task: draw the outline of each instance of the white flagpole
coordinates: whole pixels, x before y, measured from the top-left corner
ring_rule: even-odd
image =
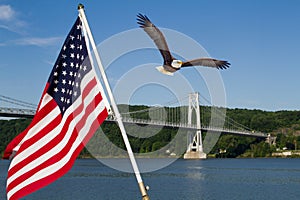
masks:
[[[78,5],[78,10],[84,26],[85,28],[91,44],[97,63],[101,73],[102,78],[104,83],[111,102],[113,110],[123,138],[133,169],[140,189],[142,196],[142,200],[150,200],[140,174],[131,146],[129,142],[123,122],[115,101],[113,94],[111,89],[104,69],[94,40],[86,17],[84,11],[84,6],[81,4]]]

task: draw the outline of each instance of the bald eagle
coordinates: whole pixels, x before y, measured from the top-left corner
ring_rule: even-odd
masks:
[[[150,37],[154,42],[159,50],[164,60],[163,65],[163,66],[156,67],[158,71],[159,71],[164,74],[171,75],[175,72],[183,67],[198,66],[204,66],[211,67],[219,69],[225,69],[229,67],[230,63],[226,61],[214,59],[212,58],[200,58],[188,61],[182,61],[177,59],[172,56],[170,52],[166,41],[163,34],[162,33],[150,20],[146,15],[143,15],[139,13],[137,16],[137,22],[144,30]]]

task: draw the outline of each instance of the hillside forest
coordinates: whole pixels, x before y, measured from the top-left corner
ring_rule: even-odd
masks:
[[[270,134],[276,137],[276,145],[270,145],[261,138],[250,137],[227,134],[221,134],[216,143],[211,149],[208,149],[210,156],[215,157],[229,158],[246,157],[266,157],[271,156],[273,152],[285,150],[295,150],[300,149],[300,111],[278,111],[274,112],[258,110],[238,109],[226,109],[226,120],[233,120],[237,123],[241,124],[251,130]],[[187,146],[187,137],[194,134],[186,130],[170,127],[163,127],[139,125],[125,125],[133,151],[140,156],[155,156],[166,157],[174,155],[182,156]],[[124,154],[125,150],[125,146],[118,126],[113,122],[109,122],[105,121],[98,130],[87,146],[80,154],[81,157],[118,157]],[[30,123],[31,119],[20,118],[20,119],[0,120],[0,150],[2,155],[6,146],[17,134],[22,132]],[[202,124],[209,123],[213,107],[201,106]],[[149,106],[139,105],[131,106],[119,105],[120,111],[125,107],[129,107],[130,112],[149,109]],[[171,108],[163,108],[168,112],[180,112],[181,107],[173,107]],[[149,114],[145,113],[137,114],[133,117],[145,119],[149,118]],[[166,119],[173,122],[181,119]],[[203,139],[204,141],[207,133],[203,132]],[[225,127],[229,123],[225,123]]]

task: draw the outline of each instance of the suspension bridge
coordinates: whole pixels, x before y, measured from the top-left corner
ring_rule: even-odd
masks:
[[[199,93],[192,93],[182,99],[167,103],[168,106],[147,106],[143,109],[132,111],[130,111],[130,106],[120,106],[121,117],[124,124],[150,125],[184,129],[192,131],[196,134],[193,137],[189,139],[186,153],[184,157],[188,159],[193,159],[206,158],[206,155],[203,151],[202,136],[202,132],[213,132],[227,134],[232,134],[263,138],[272,143],[274,139],[268,134],[252,130],[244,125],[237,122],[226,115],[226,109],[212,106],[200,107]],[[31,103],[11,98],[6,96],[0,95],[0,117],[31,118],[33,117],[35,113],[36,105]],[[111,115],[105,120],[108,122],[115,122],[116,120],[115,115]],[[10,107],[1,107],[1,102],[11,105]],[[209,104],[210,102],[204,97],[201,98]]]

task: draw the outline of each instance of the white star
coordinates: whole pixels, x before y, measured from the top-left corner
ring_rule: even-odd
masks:
[[[75,37],[71,35],[70,36],[70,37],[72,41]]]
[[[61,92],[63,93],[67,92],[65,90],[65,88],[62,88]]]
[[[87,66],[84,66],[83,69],[83,71],[86,71],[87,70]]]
[[[64,67],[68,66],[67,65],[65,61],[62,65]]]
[[[74,66],[74,63],[72,62],[71,61],[70,65],[73,69]]]
[[[78,89],[79,85],[78,82],[77,81],[75,85]]]
[[[74,53],[71,53],[70,56],[72,58],[76,57],[75,56]]]
[[[54,80],[54,83],[57,84],[60,82],[58,80]]]
[[[77,95],[77,91],[75,91],[74,94],[75,98]]]
[[[72,43],[70,46],[71,49],[74,49],[75,47],[74,43],[73,45]]]
[[[73,76],[73,72],[71,70],[69,75],[72,77]]]
[[[58,87],[54,88],[54,92],[58,92],[58,88],[56,88]]]
[[[65,77],[67,73],[68,72],[64,71],[62,73]]]
[[[64,84],[66,84],[66,80],[64,78],[62,81],[62,84],[66,85]]]
[[[64,52],[65,51],[67,47],[64,45],[63,48]]]
[[[64,54],[62,54],[62,58],[65,59],[67,56]]]
[[[61,102],[64,102],[64,97],[62,97],[60,98]]]
[[[56,76],[58,75],[58,72],[56,70],[53,75]]]
[[[68,83],[70,86],[72,83],[72,81],[70,79]]]

